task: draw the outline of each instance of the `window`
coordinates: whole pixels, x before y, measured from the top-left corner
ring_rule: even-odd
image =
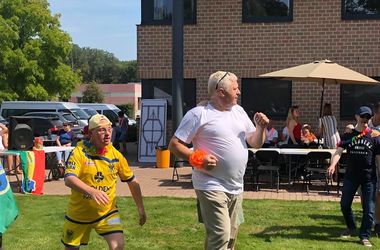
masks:
[[[354,113],[359,106],[366,105],[372,107],[375,103],[379,102],[380,90],[380,85],[374,85],[352,84],[340,84],[340,118],[343,119],[354,120]],[[373,77],[373,79],[380,81],[380,77]]]
[[[270,119],[286,119],[287,115],[288,109],[291,105],[291,81],[276,80],[272,79],[254,78],[249,79],[242,79],[242,87],[241,104],[244,109],[250,114],[257,112],[262,112],[266,114]]]
[[[171,25],[172,21],[172,0],[141,0],[142,12],[142,18],[141,25],[164,24]],[[184,24],[196,24],[196,0],[184,0]]]
[[[167,112],[168,116],[168,120],[172,118],[172,79],[150,79],[148,80],[142,80],[142,99],[166,99],[168,102],[168,108]],[[187,111],[196,106],[196,79],[185,79],[183,89],[183,113],[184,115]]]
[[[267,22],[288,21],[293,21],[293,0],[243,0],[243,22]]]
[[[342,0],[342,19],[380,19],[380,1],[378,0]]]

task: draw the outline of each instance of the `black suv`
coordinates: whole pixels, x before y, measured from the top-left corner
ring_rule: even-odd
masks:
[[[61,121],[62,125],[65,123],[70,123],[72,127],[73,132],[78,135],[78,134],[82,134],[82,128],[80,127],[77,119],[73,114],[64,112],[46,112],[40,111],[42,112],[29,112],[24,114],[23,116],[35,116],[44,117],[48,118],[57,119]]]
[[[25,124],[29,125],[32,129],[34,137],[45,136],[49,135],[48,134],[48,130],[50,129],[53,134],[58,134],[58,130],[63,129],[63,124],[58,118],[54,118],[35,116],[13,116],[12,119],[14,119],[17,124]]]

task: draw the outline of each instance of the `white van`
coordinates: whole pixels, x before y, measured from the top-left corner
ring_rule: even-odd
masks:
[[[75,103],[67,102],[42,101],[4,101],[1,105],[0,114],[6,119],[12,116],[21,116],[29,112],[39,112],[43,111],[50,112],[64,112],[71,113],[79,119],[80,125],[81,127],[87,125],[89,116]]]
[[[118,112],[121,111],[117,106],[113,104],[97,103],[77,103],[77,105],[81,108],[90,108],[96,110],[99,114],[103,114],[104,115],[114,124],[117,122],[118,118]],[[125,116],[127,119],[128,117],[128,124],[131,125],[136,124],[136,121],[132,119],[130,119],[126,114]]]

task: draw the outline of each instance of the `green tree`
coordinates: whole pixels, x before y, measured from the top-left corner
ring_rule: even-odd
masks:
[[[69,97],[76,84],[81,81],[79,75],[75,72],[66,64],[68,56],[72,47],[70,36],[60,29],[59,14],[52,17],[47,0],[0,0],[0,100],[47,100],[59,97],[64,99]]]
[[[121,72],[120,74],[120,78],[119,82],[122,83],[135,82],[139,82],[140,80],[137,75],[137,61],[135,60],[131,60],[133,61],[124,61],[120,63]]]
[[[124,104],[118,105],[116,106],[122,110],[128,117],[132,118],[135,117],[134,110],[134,105],[130,103],[126,104]]]
[[[73,69],[78,71],[81,75],[84,83],[88,83],[94,81],[105,84],[112,83],[122,83],[135,82],[139,81],[137,74],[137,60],[127,61],[120,61],[111,53],[102,50],[89,48],[82,48],[77,45],[74,45],[68,62],[72,67]]]
[[[83,93],[82,102],[85,103],[102,103],[104,98],[104,97],[98,86],[99,85],[95,82],[91,82],[91,83],[87,85],[85,90]]]

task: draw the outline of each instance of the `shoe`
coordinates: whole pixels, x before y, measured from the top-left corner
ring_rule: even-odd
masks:
[[[340,237],[344,238],[348,238],[355,234],[355,231],[357,230],[353,229],[346,228],[341,234]]]
[[[17,174],[22,174],[23,173],[22,170],[18,169],[16,171]]]
[[[365,239],[361,239],[360,241],[362,245],[368,247],[372,247],[372,245],[370,241],[369,240],[364,238]]]
[[[374,228],[374,232],[377,237],[380,237],[380,224],[375,224]]]

